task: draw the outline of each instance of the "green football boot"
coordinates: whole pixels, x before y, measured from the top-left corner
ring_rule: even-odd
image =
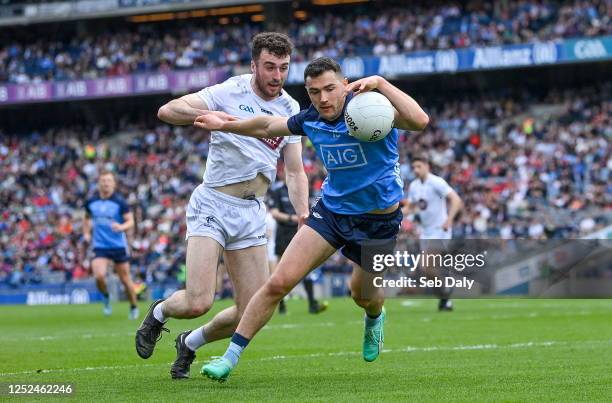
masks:
[[[384,336],[384,325],[386,314],[384,307],[383,307],[380,318],[374,326],[365,326],[363,346],[363,359],[368,362],[376,360],[383,348]]]
[[[219,382],[225,382],[229,376],[232,369],[232,365],[230,361],[223,357],[219,357],[207,363],[202,367],[201,372],[202,375]]]

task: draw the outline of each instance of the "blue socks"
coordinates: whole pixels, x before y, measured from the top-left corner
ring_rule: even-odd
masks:
[[[228,347],[223,357],[232,363],[232,367],[235,367],[237,364],[241,354],[248,344],[250,340],[246,338],[238,333],[234,333],[231,339],[230,345]]]

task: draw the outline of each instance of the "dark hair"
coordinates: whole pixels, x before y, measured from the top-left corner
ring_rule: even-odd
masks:
[[[335,73],[342,74],[341,66],[337,62],[331,58],[327,57],[320,57],[315,59],[308,64],[304,71],[304,82],[309,77],[313,78],[319,76],[327,71],[332,71]]]
[[[264,49],[270,53],[278,57],[283,57],[291,54],[293,49],[293,44],[287,35],[275,32],[263,32],[265,33],[260,33],[254,36],[252,40],[252,60],[257,61]]]
[[[426,154],[415,154],[411,159],[411,163],[417,162],[421,162],[428,165],[430,164],[429,159]]]

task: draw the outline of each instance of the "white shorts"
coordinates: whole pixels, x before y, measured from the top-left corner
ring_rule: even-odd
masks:
[[[216,240],[225,250],[237,250],[266,244],[266,208],[263,197],[252,200],[242,199],[231,196],[200,184],[193,192],[186,210],[186,217],[187,225],[186,238],[193,236],[209,237]]]
[[[425,231],[421,234],[420,241],[420,247],[422,251],[430,251],[432,252],[445,250],[448,246],[450,242],[448,240],[452,239],[452,233],[450,230],[446,231],[440,228],[429,230],[430,231]]]

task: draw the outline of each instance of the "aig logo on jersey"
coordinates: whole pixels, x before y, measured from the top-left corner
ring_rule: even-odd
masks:
[[[240,106],[239,104],[239,109],[253,114],[255,113],[254,110],[254,108],[248,105],[241,104]]]
[[[361,145],[358,143],[352,143],[348,144],[326,145],[321,145],[321,153],[326,169],[331,170],[343,169],[359,167],[367,164],[367,161]]]

